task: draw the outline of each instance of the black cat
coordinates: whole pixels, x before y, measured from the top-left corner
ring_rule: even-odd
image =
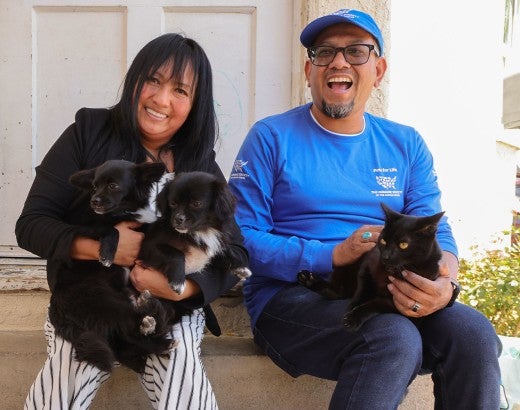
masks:
[[[437,225],[445,212],[441,212],[431,216],[422,217],[400,214],[381,204],[385,214],[385,224],[376,246],[353,264],[335,268],[330,276],[330,283],[305,270],[298,273],[298,280],[300,284],[321,294],[327,299],[342,299],[352,298],[343,321],[344,325],[353,330],[357,330],[368,320],[379,313],[388,312],[397,312],[390,293],[387,288],[389,274],[403,280],[402,271],[408,270],[434,281],[439,275],[439,263],[442,253],[436,239]]]

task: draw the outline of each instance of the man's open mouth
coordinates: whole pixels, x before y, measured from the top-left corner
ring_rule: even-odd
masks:
[[[335,91],[345,91],[349,89],[352,85],[353,83],[351,79],[346,77],[336,77],[338,78],[333,78],[328,81],[327,84],[328,87]]]

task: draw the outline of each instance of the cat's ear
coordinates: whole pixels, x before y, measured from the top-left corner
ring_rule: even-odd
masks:
[[[385,219],[386,221],[390,221],[395,220],[402,216],[403,215],[393,210],[383,203],[381,202],[380,204],[385,214]]]
[[[422,217],[419,221],[420,225],[418,230],[416,231],[423,233],[431,235],[436,233],[438,224],[445,212],[441,212],[434,215],[427,217]]]

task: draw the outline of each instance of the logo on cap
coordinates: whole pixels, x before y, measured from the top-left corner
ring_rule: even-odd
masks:
[[[350,13],[351,9],[343,9],[338,11],[332,14],[337,15],[338,15],[351,19],[355,19],[359,16]]]

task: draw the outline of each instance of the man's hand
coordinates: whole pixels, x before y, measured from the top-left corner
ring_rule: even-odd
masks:
[[[388,286],[388,288],[393,297],[394,303],[399,312],[406,316],[413,317],[419,317],[426,316],[445,307],[451,299],[453,290],[449,271],[447,265],[443,264],[440,268],[440,276],[434,281],[429,280],[410,271],[402,271],[403,277],[407,280],[401,280],[391,276],[389,278],[391,282]],[[419,308],[415,311],[411,309],[415,306]]]
[[[352,264],[364,254],[372,249],[376,245],[383,226],[375,225],[364,225],[352,233],[352,235],[334,247],[332,258],[333,266],[342,266]]]

